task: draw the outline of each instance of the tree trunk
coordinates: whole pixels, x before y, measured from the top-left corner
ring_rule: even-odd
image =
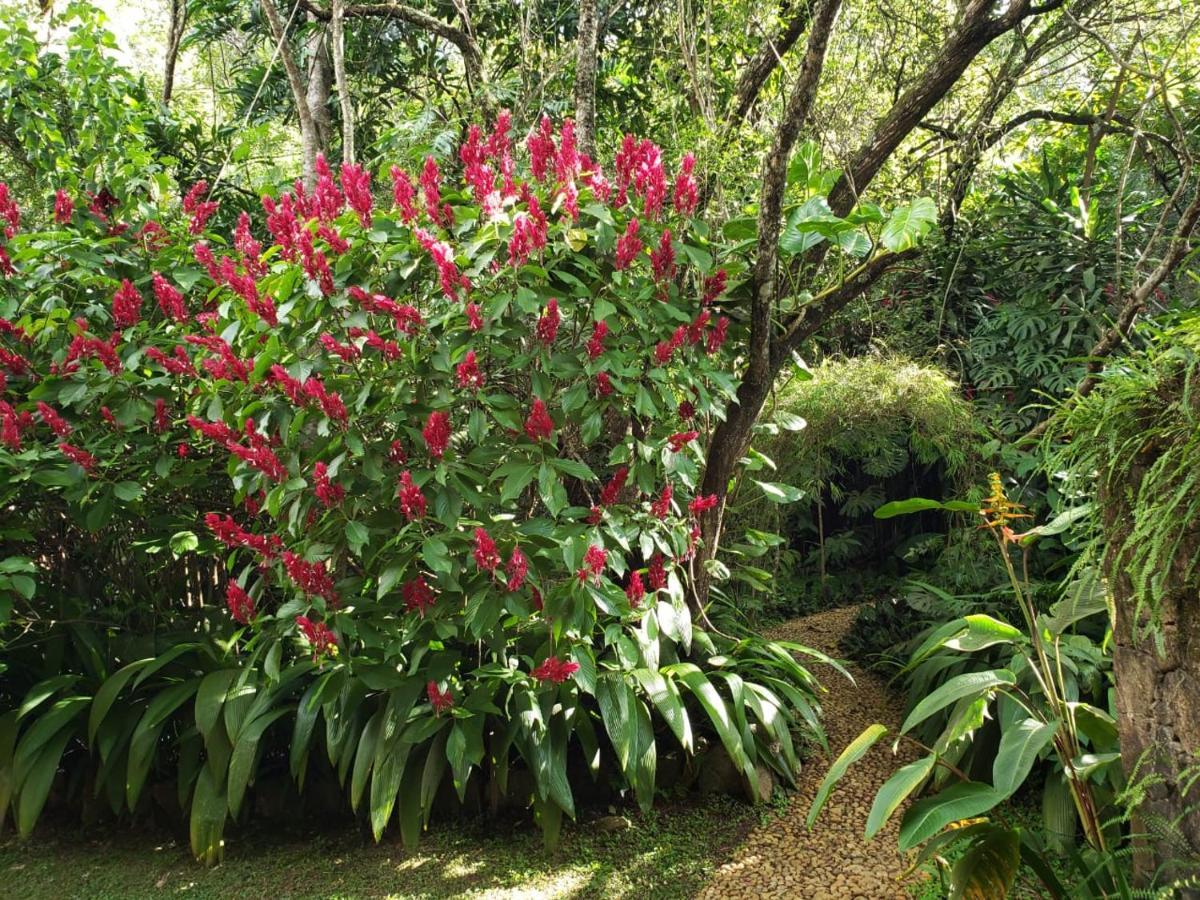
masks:
[[[598,26],[597,0],[580,0],[579,8],[575,82],[575,120],[577,140],[580,149],[595,160],[595,86],[597,67]]]
[[[1200,786],[1185,784],[1185,772],[1200,765],[1200,614],[1197,578],[1188,576],[1188,568],[1200,553],[1200,529],[1193,523],[1173,559],[1164,562],[1172,572],[1159,603],[1161,628],[1146,635],[1145,622],[1134,621],[1138,595],[1119,557],[1137,510],[1132,498],[1137,498],[1143,477],[1155,461],[1153,449],[1129,467],[1126,479],[1109,485],[1101,492],[1107,548],[1105,562],[1116,607],[1114,664],[1122,761],[1127,771],[1140,779],[1156,777],[1134,819],[1133,833],[1148,836],[1137,840],[1134,860],[1135,876],[1146,887],[1160,866],[1169,866],[1162,875],[1180,877],[1194,872],[1170,871],[1171,864],[1200,857]],[[1176,829],[1160,827],[1163,822],[1177,822]]]
[[[173,95],[175,75],[179,51],[187,20],[187,5],[186,0],[168,0],[170,11],[170,15],[164,72],[163,86],[161,100],[164,105],[169,105]]]
[[[317,146],[316,153],[326,153],[332,136],[332,123],[329,106],[332,85],[331,70],[327,44],[328,33],[326,28],[314,27],[306,43],[307,75],[306,100],[314,126]],[[316,20],[310,17],[310,21],[315,24]]]
[[[303,78],[287,40],[287,24],[281,20],[272,0],[262,0],[261,4],[277,46],[277,51],[282,61],[296,108],[299,122],[303,160],[303,180],[310,189],[315,183],[315,161],[321,147],[320,138],[316,124],[311,113]]]
[[[342,122],[342,155],[344,163],[353,163],[355,158],[354,133],[354,117],[353,102],[349,90],[345,66],[344,0],[333,0],[331,22],[332,51],[335,83],[339,100]]]

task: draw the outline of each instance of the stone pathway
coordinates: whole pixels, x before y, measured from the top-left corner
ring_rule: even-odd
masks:
[[[891,743],[886,737],[855,765],[835,790],[811,831],[806,829],[805,820],[813,798],[831,762],[849,742],[875,721],[897,729],[903,711],[901,698],[889,690],[884,679],[854,664],[847,665],[857,684],[817,663],[807,663],[828,690],[822,703],[831,757],[813,756],[804,768],[800,790],[792,796],[786,813],[754,831],[699,895],[702,900],[775,897],[802,898],[806,900],[848,900],[908,897],[897,877],[905,870],[905,862],[896,849],[899,813],[871,843],[863,840],[866,819],[877,789],[901,765],[916,757],[902,745],[899,758],[891,756]],[[838,640],[852,625],[858,608],[846,608],[823,612],[783,624],[770,633],[770,637],[797,641],[839,658]]]

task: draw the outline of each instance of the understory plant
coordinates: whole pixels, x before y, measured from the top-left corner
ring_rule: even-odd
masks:
[[[379,837],[394,818],[406,843],[415,841],[445,782],[459,797],[505,794],[516,767],[530,775],[529,798],[550,845],[576,808],[574,765],[650,806],[663,753],[695,754],[702,737],[720,746],[748,782],[764,767],[791,783],[799,762],[794,733],[820,740],[816,681],[792,656],[805,648],[715,632],[688,593],[701,513],[718,501],[696,490],[702,446],[735,391],[725,344],[740,264],[706,238],[690,153],[670,173],[657,145],[627,137],[607,168],[578,151],[569,119],[556,133],[548,120],[519,142],[502,112],[490,133],[472,126],[455,160],[424,159],[415,178],[397,165],[381,173],[344,163],[338,176],[323,162],[290,190],[262,197],[263,215],[240,214],[231,233],[211,227],[224,217],[204,182],[187,189],[180,209],[162,178],[118,197],[101,182],[57,191],[52,220],[29,224],[0,183],[0,501],[5,513],[6,714],[0,718],[0,818],[11,808],[22,836],[33,830],[60,772],[66,798],[103,797],[116,815],[145,808],[147,781],[173,784],[198,859],[220,860],[226,821],[249,815],[246,798],[262,768],[283,766],[300,786],[320,761]]]
[[[901,851],[919,850],[914,866],[953,851],[961,854],[950,872],[951,896],[1008,896],[1023,862],[1052,897],[1133,896],[1127,875],[1129,848],[1119,800],[1126,797],[1116,724],[1111,708],[1110,612],[1104,584],[1095,571],[1082,566],[1048,611],[1039,611],[1028,581],[1025,559],[1034,541],[1062,532],[1086,513],[1083,507],[1065,513],[1053,522],[1017,533],[1028,516],[1008,497],[999,475],[991,476],[990,493],[977,511],[1004,567],[1019,618],[1017,625],[984,613],[968,613],[931,630],[914,650],[904,672],[911,703],[895,739],[915,745],[924,755],[899,769],[878,791],[866,823],[866,838],[872,839],[908,798],[925,793],[904,811],[898,836]],[[838,781],[889,729],[875,723],[848,745],[831,767],[811,807],[808,818],[811,827]],[[1029,784],[1042,782],[1043,831],[1008,825],[1002,805]],[[972,504],[922,500],[895,503],[899,510],[942,508],[960,512]]]

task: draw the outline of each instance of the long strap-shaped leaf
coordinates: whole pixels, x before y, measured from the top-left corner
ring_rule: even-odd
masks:
[[[1001,685],[1014,685],[1016,680],[1014,674],[1006,669],[978,672],[968,672],[950,679],[918,703],[906,719],[901,729],[901,733],[905,733],[937,712],[965,697],[974,695],[985,696]]]
[[[851,765],[859,760],[888,731],[885,726],[877,723],[870,726],[846,747],[830,767],[818,790],[806,820],[806,827],[811,828],[835,785],[845,774]]]

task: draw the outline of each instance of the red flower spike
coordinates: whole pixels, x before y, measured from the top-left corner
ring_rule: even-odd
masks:
[[[410,471],[404,471],[401,476],[398,491],[402,511],[408,521],[414,521],[425,516],[427,508],[427,502],[419,486],[414,483]]]
[[[449,417],[447,413],[440,411],[435,411],[430,413],[423,430],[422,434],[430,454],[433,458],[440,459],[448,448],[451,435]]]
[[[436,716],[439,716],[453,707],[453,693],[448,689],[444,691],[440,690],[436,682],[431,680],[427,684],[427,695]]]
[[[484,571],[493,572],[501,565],[501,559],[495,543],[486,530],[481,527],[477,527],[474,534],[475,547],[473,553],[474,560],[479,569]]]
[[[540,681],[560,684],[564,682],[579,670],[579,664],[571,661],[561,660],[555,657],[550,657],[531,672],[532,677]]]
[[[535,399],[531,411],[524,424],[525,431],[532,441],[549,440],[553,434],[554,424],[549,414],[545,404],[541,399]]]
[[[521,588],[526,579],[528,571],[528,559],[517,545],[513,550],[506,568],[507,580],[506,584],[508,591],[515,592]]]
[[[423,618],[428,609],[432,608],[436,602],[436,595],[432,588],[425,580],[423,576],[418,576],[417,578],[407,582],[402,587],[402,596],[408,611],[417,613]]]
[[[626,595],[632,609],[637,609],[645,595],[645,588],[640,573],[636,570],[631,573],[629,583],[626,588]]]
[[[227,586],[226,595],[226,603],[232,618],[242,625],[249,625],[256,615],[256,609],[254,601],[247,592],[234,582],[230,581]]]
[[[591,580],[598,585],[607,562],[607,552],[603,547],[594,544],[589,546],[584,556],[584,565],[577,572],[577,576],[580,582]]]

